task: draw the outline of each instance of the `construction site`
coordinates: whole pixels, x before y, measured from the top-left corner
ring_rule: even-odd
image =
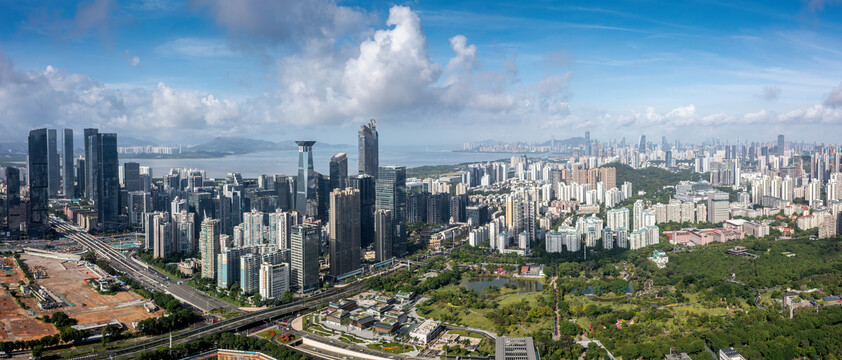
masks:
[[[150,311],[155,307],[148,307],[149,301],[130,291],[104,291],[103,285],[117,282],[98,267],[81,260],[76,260],[28,251],[20,256],[35,281],[31,285],[12,257],[7,268],[5,261],[0,280],[4,285],[0,298],[0,312],[4,315],[0,323],[0,341],[27,340],[58,333],[53,326],[36,319],[36,317],[61,311],[78,321],[79,325],[101,323],[117,320],[131,330],[137,322],[147,318],[161,316],[161,310]],[[30,286],[19,286],[20,280]],[[12,291],[18,295],[17,301],[12,295]]]

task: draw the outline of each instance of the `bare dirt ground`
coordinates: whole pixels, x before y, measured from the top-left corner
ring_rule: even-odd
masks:
[[[132,323],[148,318],[163,315],[161,310],[154,313],[149,313],[143,308],[143,304],[147,300],[132,292],[119,292],[113,295],[104,295],[99,293],[84,281],[97,276],[85,266],[78,266],[75,262],[25,255],[20,256],[31,269],[36,268],[41,269],[46,272],[46,278],[37,279],[36,283],[48,289],[65,300],[69,306],[47,311],[41,310],[33,300],[31,309],[40,315],[63,311],[72,318],[77,319],[79,324],[87,324],[115,319],[132,329]]]
[[[4,287],[0,287],[0,341],[31,340],[58,333],[54,326],[35,319],[35,316],[30,315],[17,304],[10,291],[6,290]],[[15,266],[13,275],[0,270],[0,283],[8,285],[10,289],[18,289],[18,282],[21,280],[25,281],[25,278],[21,270]],[[36,312],[40,310],[34,300],[30,298],[21,298],[30,310]],[[5,259],[0,258],[0,263]]]

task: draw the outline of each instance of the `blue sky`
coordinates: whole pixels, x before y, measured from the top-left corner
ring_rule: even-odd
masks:
[[[31,127],[91,127],[163,143],[198,143],[218,135],[239,136],[278,140],[307,137],[334,143],[354,143],[356,128],[370,118],[376,118],[385,144],[454,144],[485,139],[535,141],[581,135],[587,129],[598,139],[636,138],[642,133],[690,142],[712,137],[770,141],[780,131],[799,141],[838,142],[842,117],[842,1],[653,1],[507,2],[470,1],[359,2],[250,0],[238,2],[200,0],[188,2],[95,0],[79,2],[0,2],[0,141],[20,141]]]

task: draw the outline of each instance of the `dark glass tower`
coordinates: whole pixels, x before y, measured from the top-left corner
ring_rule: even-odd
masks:
[[[329,249],[330,255],[330,274],[337,277],[359,269],[361,264],[360,259],[361,242],[360,237],[361,224],[359,210],[359,191],[352,189],[338,189],[331,192],[330,197],[329,223],[330,233]]]
[[[361,247],[367,247],[374,242],[375,235],[374,232],[374,217],[376,196],[375,189],[375,180],[373,176],[364,174],[362,175],[352,176],[348,178],[348,186],[360,191],[360,206],[361,236]]]
[[[29,216],[29,235],[36,237],[42,235],[48,224],[49,180],[48,129],[37,129],[30,131],[28,142],[28,170],[30,193]]]
[[[330,170],[330,190],[341,188],[343,189],[348,186],[347,182],[348,172],[347,157],[346,153],[338,153],[331,158],[329,170]]]
[[[378,177],[379,159],[379,144],[378,134],[376,128],[376,121],[371,119],[369,125],[362,125],[358,133],[358,154],[359,174],[366,174],[374,177]]]
[[[75,198],[74,175],[74,157],[73,134],[73,129],[63,129],[63,175],[62,182],[63,194],[65,198]]]
[[[387,166],[379,168],[378,176],[375,189],[376,197],[376,210],[388,210],[392,212],[393,238],[393,255],[400,257],[406,255],[407,249],[406,239],[407,235],[406,218],[407,203],[406,200],[406,169],[402,166]]]
[[[117,133],[104,133],[99,135],[101,146],[100,151],[101,157],[100,180],[100,195],[97,203],[98,217],[104,229],[109,230],[113,230],[119,228],[119,172],[119,163],[117,151]]]
[[[124,183],[125,187],[128,192],[137,191],[141,191],[141,184],[139,168],[139,163],[133,162],[128,162],[124,164]]]
[[[14,167],[6,167],[5,172],[7,191],[2,215],[6,220],[7,230],[12,239],[17,239],[20,234],[20,225],[24,220],[24,215],[25,209],[21,206],[20,193],[20,170]]]
[[[316,179],[314,175],[313,157],[312,152],[312,147],[316,141],[295,141],[299,146],[299,160],[297,184],[295,210],[308,217],[316,217],[318,212],[318,206],[316,190]]]
[[[95,201],[97,197],[98,187],[99,169],[100,160],[99,157],[99,135],[97,129],[84,129],[84,135],[85,181],[85,189],[84,196]]]
[[[57,197],[60,185],[59,168],[59,158],[57,150],[58,146],[57,133],[56,129],[47,129],[47,151],[49,194],[50,197]]]

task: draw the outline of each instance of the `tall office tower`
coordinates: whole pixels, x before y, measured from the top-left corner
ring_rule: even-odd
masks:
[[[778,149],[777,147],[777,152],[779,155],[783,155],[785,151],[785,137],[783,134],[779,134],[777,138],[777,143]]]
[[[342,189],[346,188],[348,185],[347,181],[348,173],[347,157],[346,153],[338,153],[330,159],[329,175],[330,185],[330,190],[339,188]]]
[[[128,162],[124,164],[123,177],[124,175],[124,185],[127,191],[138,191],[142,190],[141,183],[140,171],[140,167],[139,163],[133,162]]]
[[[638,149],[638,151],[642,153],[645,152],[646,148],[646,136],[641,134]]]
[[[63,175],[62,182],[63,194],[65,198],[73,198],[77,195],[75,193],[74,174],[74,158],[73,137],[73,133],[72,129],[63,129]]]
[[[327,223],[329,217],[330,195],[331,188],[330,187],[330,180],[322,174],[316,171],[314,174],[316,181],[316,201],[319,209],[316,212],[316,219],[322,221],[323,223]]]
[[[592,156],[593,155],[592,150],[592,144],[590,138],[590,132],[586,130],[585,135],[586,149],[586,153],[588,156]]]
[[[256,292],[259,290],[259,271],[262,260],[262,256],[259,254],[250,252],[248,253],[243,253],[239,261],[239,276],[240,286],[243,293],[248,294]]]
[[[299,146],[299,159],[296,198],[295,205],[298,212],[310,218],[318,216],[318,206],[316,190],[316,179],[314,175],[312,147],[316,141],[295,141]]]
[[[668,171],[672,166],[672,154],[671,150],[667,150],[665,153],[665,167]]]
[[[376,198],[375,185],[375,178],[371,175],[364,174],[348,177],[348,186],[360,191],[360,207],[361,237],[361,247],[367,247],[374,243],[374,215]]]
[[[20,234],[20,226],[24,219],[25,210],[20,201],[20,170],[14,167],[6,167],[5,172],[7,192],[3,208],[2,215],[6,220],[7,230],[12,239],[18,238]]]
[[[296,288],[299,293],[306,293],[315,290],[319,287],[319,263],[320,231],[319,226],[313,223],[303,223],[305,224],[293,226],[291,237],[291,287]]]
[[[127,204],[129,224],[132,228],[138,229],[143,226],[143,214],[153,212],[152,201],[150,194],[142,191],[134,191],[132,192],[128,192],[128,199]]]
[[[153,252],[154,258],[166,258],[172,256],[174,252],[173,245],[173,227],[168,213],[164,212],[165,213],[159,213],[152,219],[153,235],[154,239]]]
[[[374,216],[375,251],[376,261],[384,261],[393,257],[393,253],[392,248],[394,227],[392,223],[392,211],[388,210],[376,210]]]
[[[236,282],[241,282],[241,258],[244,253],[244,248],[227,248],[222,250],[217,256],[216,266],[217,264],[217,288],[228,289]]]
[[[216,219],[207,219],[201,222],[201,231],[199,239],[199,244],[201,256],[201,267],[202,265],[201,274],[203,278],[215,278],[216,266],[216,255],[220,253],[220,222]]]
[[[361,230],[359,209],[360,191],[350,188],[333,190],[330,195],[330,222],[329,226],[330,240],[329,246],[330,250],[330,274],[337,277],[356,270],[360,268],[360,253],[361,247],[360,234]]]
[[[729,219],[730,212],[729,207],[730,206],[728,193],[722,192],[715,192],[713,193],[709,193],[708,198],[708,203],[707,208],[708,214],[707,218],[709,222],[716,224]]]
[[[260,264],[259,277],[259,293],[262,299],[280,299],[284,293],[289,290],[290,266],[285,263],[279,263],[273,264],[268,262]]]
[[[264,241],[263,234],[263,225],[264,213],[253,210],[250,212],[243,214],[243,247],[248,247],[262,245]]]
[[[100,136],[101,151],[100,190],[99,201],[97,201],[98,222],[101,224],[101,229],[108,230],[118,229],[119,225],[119,181],[118,177],[119,167],[119,163],[117,151],[117,134],[113,133],[102,133]]]
[[[376,128],[376,121],[372,118],[368,125],[362,125],[358,133],[358,156],[359,174],[365,174],[370,175],[376,178],[380,175],[378,174],[379,164],[379,140]]]
[[[49,183],[49,171],[48,134],[47,129],[39,129],[30,131],[28,142],[28,168],[30,200],[28,221],[29,223],[28,232],[30,236],[41,236],[48,225]]]
[[[86,163],[85,158],[81,157],[76,160],[76,176],[75,197],[84,197],[86,189]]]
[[[194,252],[196,248],[195,233],[195,214],[189,212],[185,209],[173,214],[174,228],[175,235],[174,242],[176,245],[176,252],[183,256],[186,256]]]
[[[407,231],[406,224],[406,169],[402,166],[387,166],[379,168],[379,172],[376,181],[376,210],[388,210],[392,211],[393,238],[392,255],[400,257],[405,256],[407,251],[406,242]]]
[[[99,168],[100,161],[99,157],[100,151],[99,138],[97,129],[84,129],[84,148],[85,170],[85,191],[84,196],[91,200],[96,201],[96,197],[98,192],[98,181],[95,179],[98,179],[100,175]]]
[[[606,214],[607,220],[607,227],[615,231],[620,228],[628,228],[629,224],[629,208],[620,208],[618,209],[611,209],[607,210]]]
[[[48,178],[49,186],[49,193],[50,197],[57,197],[60,185],[60,175],[59,168],[60,159],[57,152],[58,148],[57,129],[48,129],[47,132]]]

